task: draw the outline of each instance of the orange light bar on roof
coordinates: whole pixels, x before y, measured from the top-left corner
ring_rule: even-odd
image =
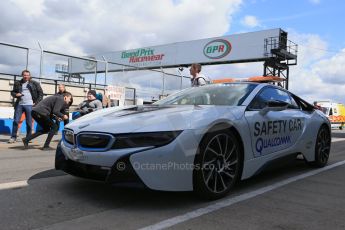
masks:
[[[211,82],[214,83],[223,83],[240,82],[258,82],[262,83],[275,82],[279,82],[286,81],[284,80],[286,79],[275,76],[253,76],[255,77],[245,78],[232,78],[216,79]]]
[[[233,78],[226,78],[224,79],[216,79],[211,82],[216,84],[217,83],[229,83],[234,82],[237,80]]]
[[[286,79],[275,76],[254,76],[256,77],[252,77],[248,78],[248,81],[253,82],[279,82],[286,81],[284,80]]]

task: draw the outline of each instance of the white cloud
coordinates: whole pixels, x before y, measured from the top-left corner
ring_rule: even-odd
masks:
[[[324,83],[334,84],[335,87],[345,84],[345,75],[344,71],[345,61],[345,49],[342,49],[340,52],[335,54],[335,55],[328,59],[324,59],[314,64],[313,69],[313,73],[320,76],[320,77]]]
[[[22,12],[23,15],[28,16],[33,16],[37,17],[41,15],[43,11],[44,7],[44,0],[36,0],[32,1],[22,0],[10,0],[10,2],[11,2],[17,6]]]
[[[258,19],[254,16],[250,15],[248,15],[244,17],[241,22],[244,26],[252,28],[259,26],[259,24],[260,24]]]
[[[307,34],[297,33],[297,32],[293,30],[289,30],[289,40],[290,40],[298,44],[298,68],[307,68],[313,63],[328,55],[327,51],[328,47],[328,46],[327,42],[322,39],[319,35],[315,34]]]
[[[150,1],[142,0],[129,1],[95,0],[40,0],[34,1],[12,0],[0,2],[0,13],[1,17],[0,30],[0,41],[22,45],[38,49],[37,40],[41,43],[44,49],[64,53],[80,56],[97,53],[163,44],[167,43],[222,35],[230,28],[232,15],[240,6],[242,0],[221,0],[217,1],[207,0],[183,0],[179,1],[167,0],[154,0]],[[30,58],[31,64],[37,64],[34,58]],[[4,58],[0,62],[9,62],[8,58]],[[3,47],[0,46],[0,57],[3,52]],[[31,51],[35,54],[39,51]]]
[[[154,0],[150,1],[142,0],[129,1],[97,0],[40,0],[34,1],[13,0],[0,2],[0,13],[1,17],[0,30],[1,41],[27,46],[38,49],[37,40],[41,43],[44,49],[64,53],[80,56],[92,54],[168,43],[223,35],[230,27],[233,13],[237,11],[242,0],[221,0],[217,1],[207,0],[183,0],[179,1],[169,0]],[[30,70],[34,69],[33,73],[37,76],[39,71],[39,51],[31,50],[30,55]],[[10,59],[4,57],[3,47],[0,46],[0,63],[5,62],[9,65]],[[45,55],[45,64],[54,63],[51,55]],[[54,65],[45,68],[50,73],[54,71]],[[21,63],[25,61],[25,57],[20,59]],[[16,59],[11,59],[11,63],[16,62]],[[5,70],[4,65],[0,70]],[[61,63],[67,62],[62,60]]]
[[[310,3],[315,4],[320,4],[321,1],[319,0],[309,0]]]
[[[289,38],[299,44],[298,51],[298,62],[297,66],[290,66],[290,90],[295,93],[303,97],[310,102],[327,99],[333,100],[339,102],[345,103],[345,100],[339,92],[345,92],[345,87],[341,67],[345,65],[345,49],[335,54],[327,51],[328,43],[319,36],[314,34],[301,34],[294,31],[289,33]]]
[[[0,2],[0,13],[2,17],[2,22],[0,26],[0,34],[3,41],[37,47],[37,39],[47,49],[81,55],[133,48],[208,37],[218,36],[225,33],[230,27],[232,14],[239,8],[242,0],[222,0],[218,1],[206,0],[197,1],[193,0],[174,1],[170,0],[154,0],[150,1],[142,0],[131,1],[93,0],[41,0],[37,1],[13,0]]]

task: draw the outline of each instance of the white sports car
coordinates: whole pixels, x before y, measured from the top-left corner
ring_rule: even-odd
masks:
[[[218,84],[186,89],[148,106],[131,106],[123,108],[111,108],[91,113],[69,124],[64,130],[62,140],[57,148],[55,167],[76,176],[104,181],[112,184],[121,183],[140,184],[151,189],[166,191],[194,191],[203,197],[210,199],[217,199],[227,194],[238,180],[251,177],[273,162],[279,159],[302,154],[306,162],[319,168],[327,165],[331,144],[330,122],[325,115],[303,100],[282,88],[267,84],[245,83],[231,83],[229,84]]]

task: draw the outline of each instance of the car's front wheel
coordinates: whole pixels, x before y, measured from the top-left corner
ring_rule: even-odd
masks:
[[[229,130],[218,130],[207,133],[203,139],[199,147],[199,151],[195,159],[195,164],[193,180],[194,186],[194,191],[203,198],[210,199],[217,199],[226,195],[231,189],[239,178],[241,173],[243,158],[242,151],[237,137]]]

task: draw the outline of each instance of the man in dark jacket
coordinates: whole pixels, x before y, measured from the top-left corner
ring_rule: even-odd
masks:
[[[73,103],[73,99],[72,97],[70,103],[65,105],[65,106],[61,112],[69,117],[69,108]],[[63,95],[66,91],[67,92],[65,88],[65,85],[61,83],[60,83],[58,87],[58,92],[54,95],[61,95],[59,96]],[[69,119],[65,119],[67,120],[64,120],[64,126],[65,126],[69,123]],[[58,128],[59,130],[60,125],[60,121],[57,121]]]
[[[22,72],[22,78],[20,81],[16,81],[11,92],[12,97],[16,98],[14,108],[15,110],[14,115],[12,132],[11,137],[8,143],[14,143],[17,137],[18,125],[23,112],[25,113],[26,118],[26,122],[27,136],[32,133],[32,120],[31,113],[33,106],[34,106],[43,99],[43,92],[41,87],[39,83],[31,79],[30,73],[27,69]]]
[[[52,119],[59,120],[65,120],[69,117],[61,112],[66,105],[70,103],[72,96],[69,92],[66,92],[62,95],[56,95],[50,96],[46,98],[40,102],[33,108],[32,112],[32,116],[37,123],[43,128],[41,130],[22,139],[25,148],[28,148],[29,141],[43,134],[48,133],[48,135],[42,150],[48,150],[50,149],[49,145],[57,129],[57,123]]]

